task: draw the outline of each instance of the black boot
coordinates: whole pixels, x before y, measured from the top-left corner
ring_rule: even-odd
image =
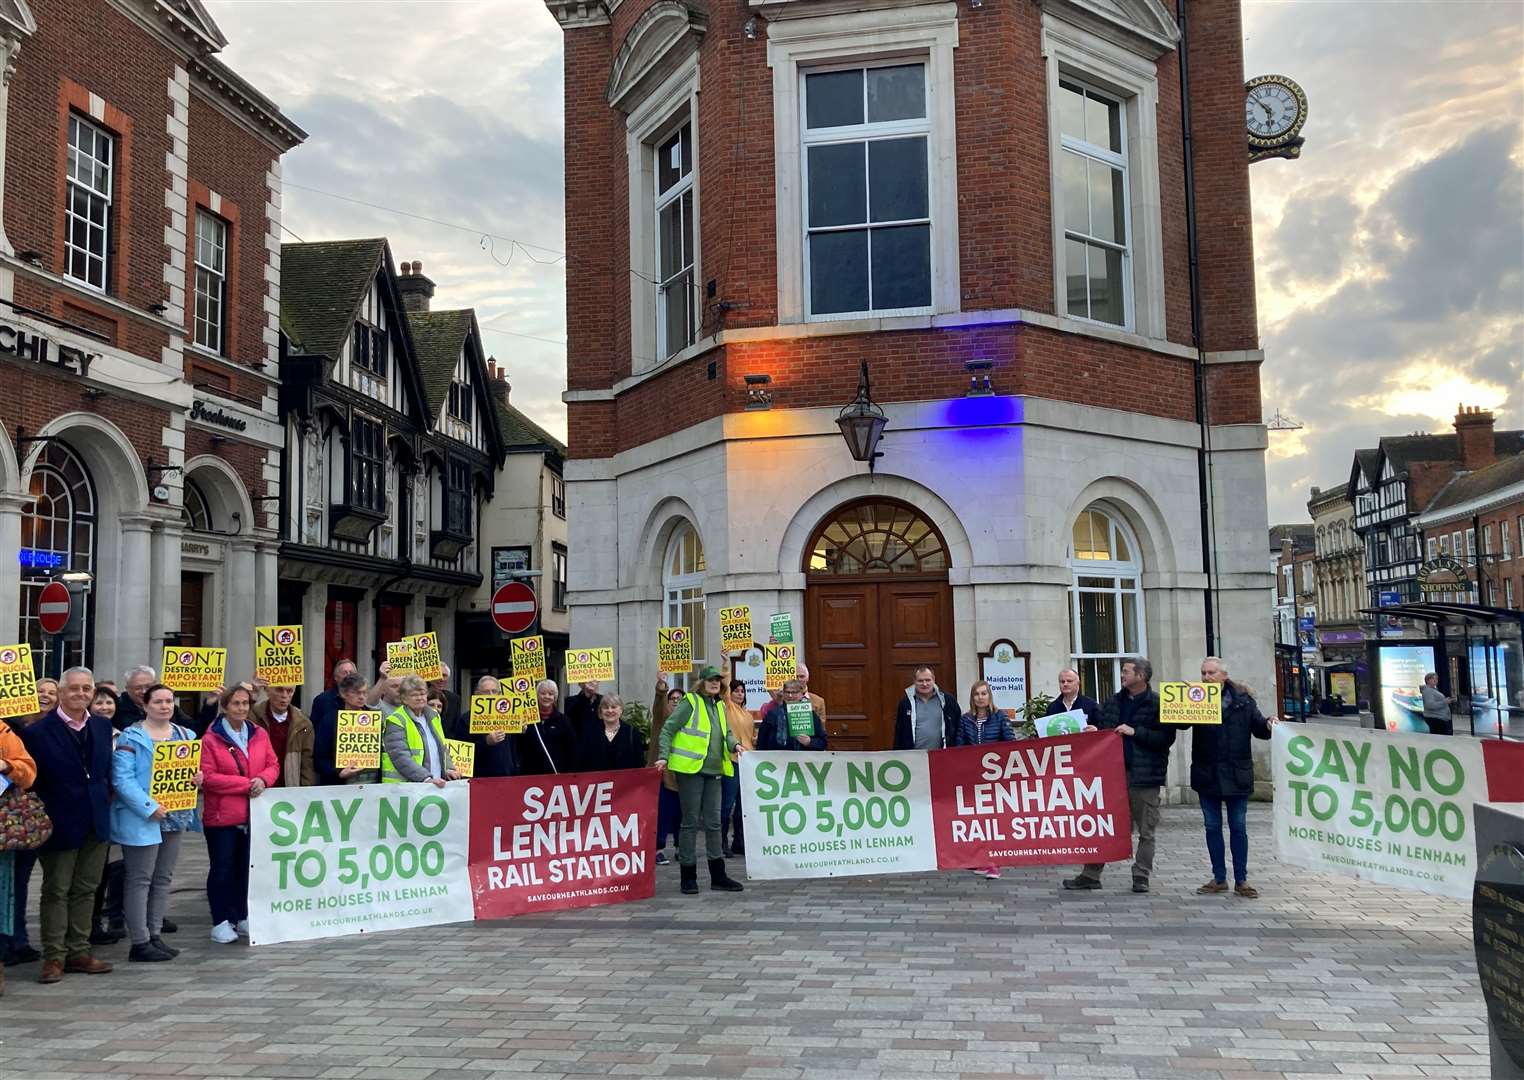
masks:
[[[711,879],[711,890],[717,891],[736,892],[744,891],[744,886],[726,875],[724,859],[709,859],[708,863]]]
[[[169,946],[163,941],[162,937],[154,936],[150,938],[150,944],[159,950],[166,953],[171,957],[179,956],[180,950]]]
[[[695,863],[694,865],[680,865],[681,881],[681,893],[688,895],[696,895],[699,891],[697,880],[697,868]]]
[[[163,918],[161,932],[164,934],[170,934],[178,932],[178,925],[166,916]]]

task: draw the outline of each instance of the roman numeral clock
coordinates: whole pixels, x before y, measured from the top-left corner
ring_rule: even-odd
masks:
[[[1271,74],[1251,78],[1246,84],[1246,124],[1250,163],[1274,157],[1298,158],[1305,140],[1299,134],[1307,118],[1308,106],[1306,95],[1298,84],[1286,76]]]

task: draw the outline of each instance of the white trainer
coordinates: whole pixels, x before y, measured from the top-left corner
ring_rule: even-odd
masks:
[[[241,937],[247,937],[249,934],[248,920],[244,919],[237,921],[234,928],[237,935]]]
[[[210,936],[213,942],[223,944],[236,943],[239,939],[238,933],[231,922],[223,921],[212,928]]]

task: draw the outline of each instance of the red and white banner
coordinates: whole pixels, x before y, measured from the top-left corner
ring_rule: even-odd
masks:
[[[750,877],[778,879],[899,873],[941,869],[1109,862],[1131,857],[1131,824],[1121,737],[1111,732],[1088,732],[1077,735],[946,750],[881,753],[750,752],[741,756],[741,789],[747,825],[747,870]]]
[[[611,772],[474,780],[470,789],[469,870],[477,920],[645,899],[654,895],[654,841],[660,774],[652,768]]]
[[[938,863],[940,869],[1109,862],[1132,857],[1130,809],[1120,735],[1107,732],[955,749],[930,753],[931,794]]]

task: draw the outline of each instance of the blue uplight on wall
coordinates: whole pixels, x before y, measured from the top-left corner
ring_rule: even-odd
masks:
[[[19,561],[21,566],[35,569],[56,569],[65,567],[68,558],[63,554],[39,549],[27,548],[20,548],[19,553]]]

